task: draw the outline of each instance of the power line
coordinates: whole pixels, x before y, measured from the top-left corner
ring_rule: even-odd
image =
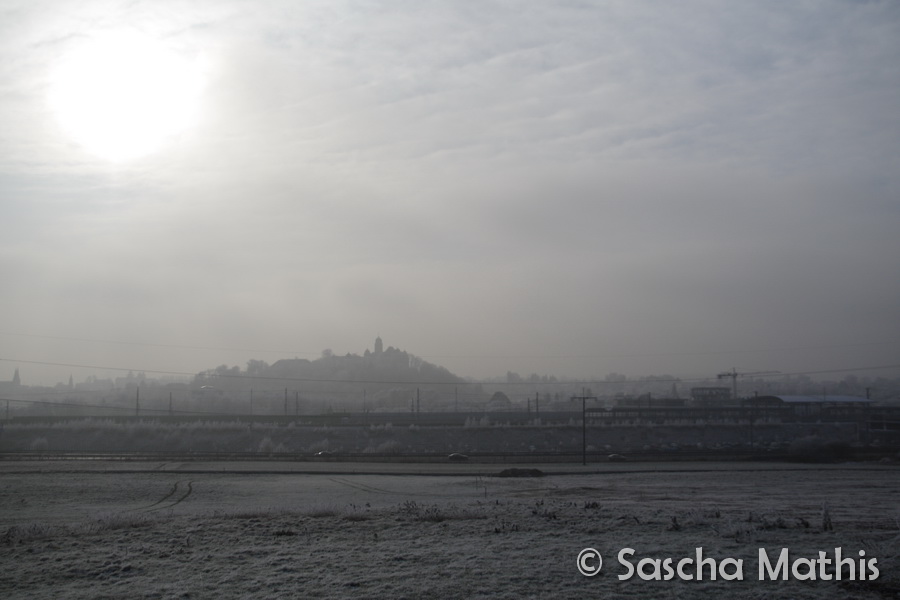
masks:
[[[171,375],[194,376],[198,374],[193,372],[173,371],[146,369],[139,369],[119,367],[65,363],[45,361],[27,360],[4,358],[0,357],[0,361],[21,364],[32,364],[48,366],[55,366],[113,371],[123,371]]]
[[[736,349],[696,351],[650,352],[587,354],[493,354],[489,355],[451,354],[436,354],[416,355],[422,358],[465,359],[497,359],[501,358],[522,359],[579,359],[631,358],[676,356],[698,356],[732,354],[745,354],[810,350],[819,350],[864,347],[900,345],[900,340],[827,345],[812,345],[749,349]],[[289,356],[305,355],[310,356],[318,356],[321,352],[218,346],[141,342],[74,337],[0,331],[0,335],[105,344],[174,349],[207,350],[238,352],[279,354]]]
[[[215,378],[286,381],[318,383],[354,383],[400,385],[410,384],[445,385],[524,385],[603,384],[613,384],[622,382],[600,379],[542,381],[524,380],[515,382],[491,381],[460,381],[454,382],[418,380],[351,380],[327,378],[311,378],[224,373],[218,373],[208,370],[197,373],[181,371],[94,365],[0,358],[0,361],[28,364],[132,372],[188,376],[192,377],[200,375]],[[788,376],[824,374],[870,370],[879,370],[900,368],[900,364],[886,365],[779,373],[780,376]],[[682,382],[707,381],[713,377],[679,378],[672,375],[673,379],[648,376],[643,378],[625,380],[629,382],[664,382],[677,380]]]
[[[120,340],[109,340],[86,338],[7,332],[0,332],[0,335],[56,340],[118,345],[175,349],[206,350],[267,353],[289,355],[318,355],[318,352],[307,352],[251,348],[228,347],[158,343],[124,341]]]
[[[541,381],[524,380],[520,381],[452,381],[355,379],[351,380],[327,378],[311,378],[263,375],[252,375],[244,373],[219,373],[208,370],[197,373],[171,370],[158,370],[128,367],[118,367],[42,361],[0,358],[0,361],[27,364],[101,370],[187,376],[202,376],[214,379],[244,379],[264,381],[282,381],[306,383],[325,383],[386,385],[499,385],[521,386],[536,385],[565,385],[610,384],[619,383],[600,379]],[[710,378],[677,378],[673,379],[660,379],[655,381],[667,382],[676,380],[684,382],[705,381]],[[653,377],[642,380],[638,379],[629,381],[654,382]]]
[[[894,364],[890,365],[886,365],[862,367],[833,369],[813,371],[809,371],[786,373],[782,374],[787,376],[806,375],[830,374],[859,371],[878,370],[895,369],[900,368],[900,364]]]
[[[590,354],[515,355],[460,355],[428,354],[420,356],[424,358],[482,359],[495,358],[534,359],[592,359],[661,357],[670,356],[705,356],[735,354],[756,354],[763,353],[837,349],[848,348],[900,345],[900,341],[886,341],[884,342],[871,342],[848,344],[799,346],[749,349],[735,349],[696,351],[648,352],[614,353]]]

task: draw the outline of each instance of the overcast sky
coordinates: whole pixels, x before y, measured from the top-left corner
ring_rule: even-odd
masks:
[[[0,380],[20,369],[23,383],[47,383],[101,372],[36,362],[187,372],[289,357],[316,358],[326,347],[338,354],[371,350],[375,336],[464,376],[485,377],[513,371],[585,378],[608,374],[710,376],[724,370],[797,372],[900,364],[900,4],[892,0],[791,2],[489,1],[52,2],[0,0]]]

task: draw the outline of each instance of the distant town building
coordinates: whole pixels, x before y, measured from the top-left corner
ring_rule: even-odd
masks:
[[[728,387],[696,387],[691,389],[691,397],[694,404],[700,406],[711,406],[722,405],[730,402],[731,398],[731,389]]]
[[[630,396],[624,396],[616,399],[615,406],[621,408],[677,408],[684,407],[686,403],[685,399],[666,397],[660,397],[656,398],[648,393],[636,397]]]
[[[833,412],[837,409],[857,409],[871,406],[873,402],[867,398],[854,396],[840,395],[826,395],[822,396],[802,395],[764,395],[744,400],[743,404],[763,409],[771,408],[791,407],[794,414],[800,417],[817,417],[826,410]]]

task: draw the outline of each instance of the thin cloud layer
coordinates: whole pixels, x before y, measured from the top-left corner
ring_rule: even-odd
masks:
[[[0,245],[2,358],[181,371],[281,357],[245,350],[285,350],[289,356],[363,351],[375,335],[463,375],[481,377],[515,371],[586,377],[609,373],[706,375],[746,362],[745,369],[811,370],[892,364],[898,348],[897,224],[900,13],[894,2],[730,5],[697,1],[675,5],[661,2],[516,3],[172,2],[5,3],[0,12],[0,214],[7,229]],[[95,157],[66,136],[47,99],[56,65],[94,36],[131,31],[152,38],[199,69],[203,91],[200,118],[153,153],[117,164]],[[156,344],[193,347],[166,354]],[[45,366],[47,379],[70,372]]]

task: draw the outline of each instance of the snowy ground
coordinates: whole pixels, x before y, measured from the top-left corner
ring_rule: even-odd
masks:
[[[434,475],[407,475],[401,465],[388,474],[358,473],[356,465],[332,465],[320,473],[292,473],[289,465],[111,464],[47,464],[3,463],[0,467],[0,597],[7,598],[496,598],[722,598],[900,598],[900,472],[895,466],[631,465],[554,474],[539,478],[501,478],[484,476],[490,466],[461,465]],[[836,547],[856,559],[860,550],[878,561],[879,578],[867,581],[807,581],[758,581],[758,552],[765,547],[774,564],[782,547],[790,550],[790,558],[833,555]],[[710,581],[708,568],[702,582],[618,580],[627,571],[615,556],[624,547],[634,548],[633,565],[643,558],[694,557],[699,546],[705,557],[744,559],[744,581]],[[588,546],[604,554],[603,569],[597,577],[585,577],[576,569],[576,556]],[[825,504],[832,528],[822,519]]]

